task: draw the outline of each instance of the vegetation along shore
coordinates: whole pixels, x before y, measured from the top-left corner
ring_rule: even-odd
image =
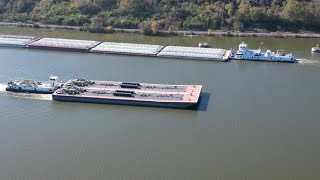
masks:
[[[2,0],[0,3],[0,17],[1,25],[38,27],[58,29],[57,28],[84,30],[92,32],[109,33],[116,31],[127,32],[139,32],[149,35],[210,35],[243,36],[280,37],[319,37],[320,25],[320,0],[273,0],[269,1],[259,0],[252,1],[242,0],[233,1],[193,0],[84,0]],[[22,22],[20,23],[9,23],[11,22]]]
[[[158,30],[157,36],[162,35],[168,36],[169,35],[174,35],[194,37],[195,36],[219,36],[242,37],[266,37],[289,38],[320,38],[320,33],[308,32],[293,33],[291,32],[242,32],[236,31],[238,32],[226,31],[214,31],[210,30],[206,31],[193,31],[181,30],[173,31],[169,32],[165,30]],[[81,26],[72,26],[58,25],[40,24],[20,23],[22,22],[17,23],[9,22],[0,22],[0,26],[9,27],[19,27],[40,28],[53,30],[57,29],[72,30],[76,30],[81,31],[83,30]],[[111,33],[115,32],[136,33],[144,33],[139,29],[132,29],[116,28],[112,28],[112,32],[108,32]]]

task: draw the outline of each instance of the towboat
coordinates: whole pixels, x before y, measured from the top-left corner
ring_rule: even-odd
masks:
[[[49,82],[45,82],[39,81],[36,82],[32,80],[15,81],[11,81],[7,84],[6,91],[16,92],[29,93],[49,94],[51,94],[60,87],[61,87],[61,84],[58,83],[58,79],[60,79],[56,76],[50,76],[49,78]]]
[[[247,44],[243,42],[239,44],[239,48],[236,53],[233,57],[233,59],[238,60],[244,60],[261,61],[280,62],[284,62],[293,63],[297,61],[297,60],[292,54],[288,54],[286,53],[282,50],[277,50],[277,52],[273,52],[270,50],[265,51],[267,52],[262,52],[262,50],[260,48],[256,50],[249,49]]]

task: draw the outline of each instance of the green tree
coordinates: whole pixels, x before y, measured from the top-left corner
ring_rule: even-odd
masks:
[[[36,3],[34,0],[19,0],[17,3],[17,8],[19,13],[29,12],[32,11],[33,7]]]

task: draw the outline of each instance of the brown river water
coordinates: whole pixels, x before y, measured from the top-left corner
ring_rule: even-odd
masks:
[[[112,55],[6,48],[0,48],[0,179],[28,180],[59,179],[75,180],[102,179],[137,180],[147,179],[162,180],[213,180],[271,180],[312,180],[320,179],[320,54],[312,54],[310,50],[320,39],[235,38],[225,37],[151,37],[132,34],[113,34],[103,35],[72,31],[61,31],[8,28],[0,27],[0,34],[35,35],[42,37],[56,37],[105,41],[144,43],[167,45],[197,46],[198,42],[207,42],[214,47],[236,49],[240,41],[245,41],[253,48],[257,48],[260,42],[264,42],[263,49],[281,49],[292,52],[298,58],[303,59],[301,63],[295,64],[240,61],[220,62]],[[202,84],[205,97],[198,111],[99,104],[65,103],[52,101],[50,95],[17,94],[6,92],[5,87],[7,82],[14,79],[21,80],[25,79],[46,80],[50,74],[58,75],[62,81],[74,78],[83,77],[88,79],[176,84]]]

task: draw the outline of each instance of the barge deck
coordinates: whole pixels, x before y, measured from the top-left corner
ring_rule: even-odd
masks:
[[[177,85],[159,84],[141,83],[131,82],[127,82],[107,81],[92,80],[80,79],[72,79],[74,80],[70,80],[65,83],[66,86],[71,86],[84,87],[90,89],[113,89],[117,90],[122,89],[129,89],[138,91],[163,92],[177,92],[175,93],[182,92],[191,92],[192,86],[188,85]]]

